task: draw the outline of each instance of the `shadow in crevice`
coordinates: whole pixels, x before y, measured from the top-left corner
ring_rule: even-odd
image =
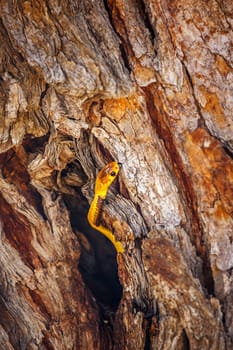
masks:
[[[185,350],[189,350],[190,348],[190,344],[189,339],[185,330],[184,328],[182,335],[183,337],[183,349]]]
[[[89,207],[88,203],[84,197],[80,194],[76,196],[68,195],[64,194],[63,197],[70,214],[71,225],[79,240],[81,248],[81,253],[79,263],[79,269],[86,284],[95,298],[102,314],[103,318],[112,318],[117,309],[122,296],[122,288],[118,276],[118,269],[115,249],[111,242],[107,238],[97,231],[91,228],[87,219],[87,214]]]

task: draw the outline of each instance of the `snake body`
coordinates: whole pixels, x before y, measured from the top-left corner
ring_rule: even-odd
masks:
[[[108,190],[110,186],[117,176],[119,171],[119,164],[116,162],[111,162],[101,169],[97,176],[95,184],[94,197],[92,201],[89,209],[87,218],[88,218],[89,223],[93,228],[97,230],[105,236],[111,241],[115,248],[117,252],[123,252],[124,250],[120,241],[116,241],[114,234],[108,229],[100,224],[100,217],[104,201],[107,195]]]

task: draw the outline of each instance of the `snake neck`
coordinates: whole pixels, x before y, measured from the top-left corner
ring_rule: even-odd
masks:
[[[106,197],[108,192],[109,186],[108,184],[103,184],[98,180],[96,180],[95,187],[95,196],[97,196],[104,200]]]
[[[101,197],[97,194],[95,194],[89,209],[88,216],[88,220],[94,228],[95,225],[95,227],[100,225],[100,218],[103,205],[104,201],[104,198]]]
[[[117,252],[123,252],[124,250],[122,245],[120,242],[116,241],[115,237],[111,231],[105,227],[101,225],[100,224],[100,217],[104,200],[104,198],[103,198],[97,194],[95,194],[92,202],[91,203],[88,214],[88,220],[90,224],[92,227],[100,232],[111,241],[115,248]]]

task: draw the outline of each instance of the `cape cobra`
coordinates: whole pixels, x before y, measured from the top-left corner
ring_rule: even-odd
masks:
[[[115,248],[117,252],[123,252],[124,250],[122,244],[118,241],[116,241],[114,234],[108,229],[100,224],[99,225],[100,220],[100,216],[103,204],[110,186],[117,176],[120,168],[120,163],[114,162],[110,162],[105,166],[101,169],[97,176],[95,184],[94,197],[92,201],[89,209],[87,218],[88,218],[89,223],[93,228],[97,230],[105,236],[111,241]]]

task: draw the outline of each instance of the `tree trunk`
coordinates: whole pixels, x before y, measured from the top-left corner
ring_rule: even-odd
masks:
[[[191,349],[233,349],[233,161],[233,125],[232,118],[233,96],[232,42],[233,6],[231,0],[142,0],[68,1],[48,0],[22,1],[2,0],[0,30],[1,41],[0,162],[0,246],[0,349],[108,350]],[[102,224],[111,229],[124,247],[124,253],[117,254],[109,240],[89,226],[87,220],[88,207],[93,197],[94,184],[98,170],[112,160],[123,163],[118,178],[111,187],[101,213]]]

